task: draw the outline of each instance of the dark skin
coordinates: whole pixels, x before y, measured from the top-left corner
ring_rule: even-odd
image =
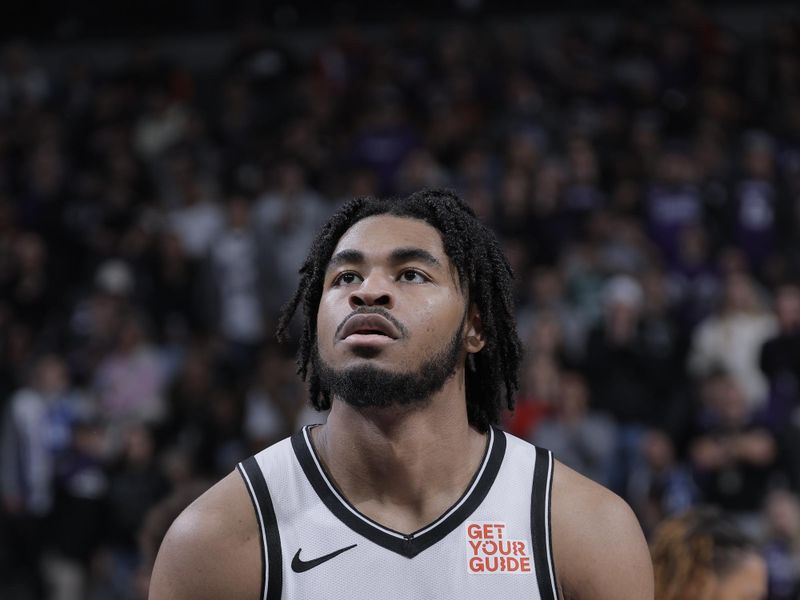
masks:
[[[378,368],[396,372],[417,370],[427,356],[440,349],[460,330],[462,352],[454,373],[432,397],[409,407],[355,408],[334,397],[327,423],[312,430],[313,440],[322,459],[342,493],[361,513],[394,530],[411,533],[434,521],[463,494],[478,467],[486,445],[486,436],[468,424],[465,396],[465,358],[484,347],[480,317],[461,286],[455,268],[444,251],[439,231],[421,220],[379,214],[356,223],[340,239],[327,272],[318,312],[318,351],[323,361],[338,370],[368,362]],[[652,568],[646,543],[634,515],[620,498],[557,462],[554,474],[552,524],[555,565],[564,598],[604,600],[648,600],[653,598]],[[261,579],[259,540],[255,515],[240,476],[232,472],[178,517],[165,539],[154,567],[150,599],[258,598]],[[336,332],[349,315],[362,306],[382,306],[403,326],[404,333],[393,338],[361,331],[342,339]]]

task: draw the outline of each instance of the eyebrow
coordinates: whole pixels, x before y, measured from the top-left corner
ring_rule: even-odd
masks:
[[[343,264],[363,264],[365,261],[365,257],[363,253],[357,250],[347,249],[349,250],[343,250],[332,256],[328,263],[327,269],[331,269]]]
[[[423,249],[415,247],[401,247],[392,251],[389,256],[389,263],[396,264],[417,260],[436,267],[442,267],[441,262],[431,253]],[[364,253],[358,250],[351,249],[347,249],[339,252],[330,258],[327,269],[331,269],[344,264],[363,264],[366,260]]]
[[[441,267],[440,261],[433,255],[427,251],[416,247],[402,247],[392,251],[390,255],[390,262],[395,264],[417,260],[428,264],[432,266]]]

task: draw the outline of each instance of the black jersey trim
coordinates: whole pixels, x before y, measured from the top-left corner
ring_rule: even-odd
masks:
[[[539,592],[541,600],[558,600],[557,585],[553,560],[552,545],[551,515],[552,485],[554,466],[554,458],[551,451],[537,447],[532,488],[531,509],[531,528],[533,559],[537,577]]]
[[[505,455],[506,439],[502,431],[494,429],[490,432],[486,450],[480,466],[463,495],[435,521],[411,534],[404,534],[385,527],[359,512],[338,490],[316,455],[310,436],[310,428],[307,427],[290,438],[296,456],[307,478],[317,494],[329,510],[343,523],[358,534],[387,549],[408,558],[412,558],[441,540],[460,525],[477,509],[488,493],[495,480]]]
[[[259,525],[259,533],[261,542],[262,574],[262,600],[280,600],[282,592],[282,555],[280,537],[274,508],[267,484],[255,458],[251,456],[237,465],[240,474],[244,480],[254,506]]]

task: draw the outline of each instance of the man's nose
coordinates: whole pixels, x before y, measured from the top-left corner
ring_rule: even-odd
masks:
[[[369,277],[355,290],[350,295],[349,301],[352,308],[354,309],[365,306],[380,306],[389,309],[393,308],[394,299],[392,294],[385,282],[376,277]]]

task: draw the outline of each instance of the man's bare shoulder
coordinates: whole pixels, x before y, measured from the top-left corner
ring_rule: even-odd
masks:
[[[182,512],[170,527],[160,548],[153,571],[150,587],[150,600],[166,600],[217,598],[257,598],[261,581],[261,568],[260,539],[254,510],[241,477],[234,471],[211,488]]]
[[[652,565],[647,544],[636,517],[626,502],[607,489],[557,461],[553,479],[552,511],[553,549],[558,580],[565,600],[581,600],[591,598],[595,600],[652,600],[654,594]]]

